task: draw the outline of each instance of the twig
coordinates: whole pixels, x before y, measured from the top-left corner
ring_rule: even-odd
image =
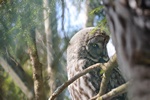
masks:
[[[106,70],[106,66],[102,65],[104,64],[98,63],[96,64],[95,64],[87,68],[76,75],[66,82],[59,87],[57,89],[51,96],[49,99],[50,100],[54,100],[57,95],[58,95],[67,87],[77,79],[82,76],[96,68],[100,67],[104,70]]]
[[[131,82],[128,82],[124,84],[114,89],[113,89],[109,92],[108,93],[101,96],[96,99],[97,100],[111,100],[112,98],[117,96],[121,94],[126,92],[127,90],[127,88],[130,83]]]
[[[106,91],[107,85],[109,81],[112,70],[116,67],[117,67],[117,62],[116,57],[117,59],[116,54],[114,54],[111,58],[109,62],[104,65],[108,67],[107,68],[104,74],[103,75],[100,87],[99,96],[103,95]]]
[[[105,94],[108,82],[109,82],[109,79],[112,71],[116,66],[117,68],[117,62],[116,58],[117,60],[116,54],[114,54],[109,61],[109,62],[104,64],[106,67],[106,69],[104,73],[103,72],[102,80],[100,86],[100,90],[98,94],[90,99],[90,100],[94,100],[98,97],[104,94]]]

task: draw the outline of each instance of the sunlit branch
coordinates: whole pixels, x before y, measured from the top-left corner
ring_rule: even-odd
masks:
[[[56,89],[56,90],[51,96],[49,99],[50,100],[54,100],[56,96],[57,98],[57,94],[58,95],[66,88],[77,79],[89,72],[96,68],[101,67],[104,71],[106,68],[106,67],[100,63],[96,63],[98,64],[95,64],[89,67],[77,74],[69,80]]]
[[[114,89],[113,89],[109,92],[97,98],[96,100],[111,100],[112,98],[122,94],[126,92],[127,90],[127,88],[129,84],[129,82],[128,82],[124,84]]]

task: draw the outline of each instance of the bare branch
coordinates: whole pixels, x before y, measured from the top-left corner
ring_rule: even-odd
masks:
[[[49,99],[50,100],[54,100],[54,98],[58,95],[66,88],[77,79],[82,76],[96,68],[101,67],[102,69],[102,70],[106,71],[106,69],[112,69],[110,67],[112,63],[113,65],[117,63],[115,62],[116,60],[116,55],[114,55],[110,60],[109,62],[105,64],[99,63],[93,65],[89,67],[77,74],[69,80],[63,84],[59,87],[57,89],[51,96]]]
[[[122,94],[126,92],[127,90],[128,85],[129,87],[129,82],[128,82],[124,84],[114,89],[113,89],[109,92],[108,93],[101,96],[96,99],[97,100],[111,100],[112,98]]]
[[[103,72],[102,80],[100,86],[100,90],[98,94],[92,98],[91,99],[91,100],[95,100],[96,98],[104,94],[105,94],[108,82],[109,82],[110,76],[113,69],[118,66],[117,63],[117,59],[116,61],[117,58],[115,53],[111,58],[110,61],[104,64],[106,67],[104,74]]]
[[[105,65],[107,68],[104,74],[103,75],[100,87],[100,90],[98,95],[100,96],[104,94],[106,91],[107,85],[109,81],[112,70],[116,67],[117,67],[117,64],[116,57],[117,59],[116,54],[114,54],[108,63],[105,64]]]
[[[99,66],[104,70],[106,69],[106,67],[100,63],[96,63],[98,64],[95,64],[89,67],[77,74],[69,80],[63,84],[59,87],[57,89],[52,95],[49,99],[50,100],[54,100],[54,98],[58,95],[66,88],[77,79],[82,76],[96,68],[100,67]]]

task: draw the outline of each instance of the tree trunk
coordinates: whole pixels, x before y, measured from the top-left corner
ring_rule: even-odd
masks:
[[[50,95],[53,93],[56,88],[55,79],[55,75],[56,77],[55,73],[56,73],[53,66],[52,67],[54,59],[53,55],[53,51],[52,44],[53,46],[52,39],[52,34],[51,27],[50,22],[51,24],[50,19],[50,14],[48,14],[52,11],[51,10],[49,6],[49,0],[43,0],[43,5],[44,9],[43,11],[44,23],[46,38],[47,57],[47,70],[49,75],[47,75],[51,77],[50,78],[48,82],[50,89]]]
[[[32,37],[31,35],[31,42],[30,39],[28,44],[29,48],[29,54],[31,61],[33,72],[34,87],[35,96],[35,100],[45,100],[46,98],[44,90],[43,78],[42,73],[42,65],[39,60],[37,50],[36,44],[35,41],[36,43],[35,34],[35,29],[31,30]]]
[[[84,27],[82,28],[89,27],[93,26],[94,22],[93,24],[94,20],[94,14],[90,14],[90,13],[92,10],[91,6],[89,5],[93,3],[91,0],[86,0],[85,5],[85,9],[86,17],[85,21],[86,19]]]
[[[88,23],[88,15],[89,15],[88,9],[89,9],[89,3],[91,2],[89,0],[86,0],[86,2],[85,2],[85,8],[84,9],[85,10],[84,12],[85,12],[85,23],[83,24],[83,28],[86,28]],[[92,22],[93,22],[93,21]],[[92,23],[93,24],[93,23]]]
[[[131,80],[132,78],[132,82],[128,90],[129,92],[129,99],[136,100],[149,100],[150,96],[150,45],[150,0],[103,0],[104,2],[105,7],[111,33],[112,33],[113,40],[117,53],[119,64],[126,79],[127,80]]]

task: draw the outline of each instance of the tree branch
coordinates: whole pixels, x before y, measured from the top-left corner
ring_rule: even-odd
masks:
[[[116,61],[117,57],[116,54],[114,54],[109,61],[110,62],[108,62],[104,64],[106,67],[104,74],[103,72],[102,80],[100,86],[100,90],[98,94],[92,98],[90,99],[93,100],[94,100],[98,97],[104,94],[105,94],[107,86],[108,83],[113,69],[118,66],[117,63],[117,59]]]
[[[96,99],[97,100],[111,100],[112,98],[122,94],[123,92],[124,94],[127,90],[128,85],[129,87],[129,82],[128,82],[124,84],[114,89],[113,89],[109,92],[108,93],[101,96]]]
[[[58,95],[66,88],[77,79],[82,76],[96,68],[101,67],[103,71],[104,70],[105,71],[109,69],[113,69],[113,67],[111,67],[111,64],[116,65],[117,64],[116,59],[116,55],[114,55],[110,60],[109,62],[105,64],[99,63],[93,65],[89,67],[77,74],[69,80],[63,84],[59,87],[57,89],[51,96],[49,99],[50,100],[54,100],[54,98]]]
[[[51,96],[49,99],[50,100],[54,100],[54,98],[58,95],[66,88],[77,79],[82,76],[96,68],[100,67],[99,66],[104,70],[106,69],[106,67],[100,63],[96,63],[98,64],[95,64],[89,67],[77,74],[69,80],[56,89],[56,90]]]
[[[105,72],[104,74],[103,72],[102,82],[101,80],[100,90],[98,95],[100,96],[104,94],[106,91],[107,85],[109,81],[112,71],[116,66],[117,68],[117,62],[116,57],[117,59],[116,54],[114,54],[111,58],[109,62],[104,65],[108,67],[107,68]]]

